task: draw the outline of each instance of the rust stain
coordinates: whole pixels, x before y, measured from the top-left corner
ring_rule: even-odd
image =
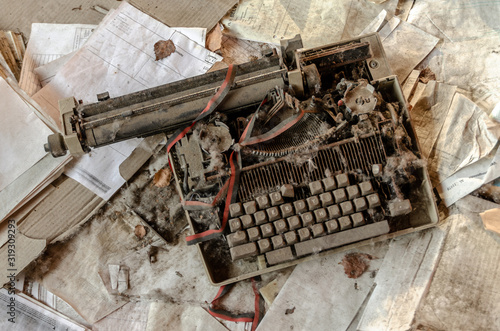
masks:
[[[369,254],[361,253],[351,253],[345,255],[343,259],[339,264],[343,265],[345,274],[350,278],[357,278],[361,276],[369,267],[369,261],[375,258]]]
[[[171,40],[160,40],[154,44],[154,50],[156,58],[156,61],[160,60],[167,57],[173,53],[175,52],[176,48],[174,44]]]

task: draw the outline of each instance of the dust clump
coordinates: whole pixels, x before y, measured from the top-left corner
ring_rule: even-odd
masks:
[[[436,76],[434,72],[429,68],[425,68],[420,74],[419,79],[419,81],[425,84],[432,80],[436,80]]]
[[[167,57],[171,55],[171,54],[175,52],[176,48],[172,40],[160,40],[154,44],[154,50],[156,58],[155,60],[157,61]]]
[[[296,308],[294,307],[290,309],[286,309],[285,314],[286,315],[293,314]]]
[[[361,253],[351,253],[345,255],[343,259],[339,264],[343,265],[345,274],[350,278],[354,278],[355,279],[360,277],[369,267],[369,261],[375,258],[369,254]]]

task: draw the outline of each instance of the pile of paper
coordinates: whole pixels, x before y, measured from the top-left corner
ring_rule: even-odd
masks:
[[[98,27],[81,25],[34,24],[20,83],[41,107],[43,120],[56,130],[60,129],[58,100],[69,97],[74,97],[84,103],[92,103],[97,102],[96,94],[108,91],[111,97],[116,97],[201,74],[209,70],[214,63],[222,58],[204,47],[206,34],[206,28],[171,28],[154,19],[127,3],[123,3],[115,10],[109,12]],[[141,139],[133,139],[128,141],[93,150],[91,154],[76,158],[66,170],[65,174],[79,182],[106,201],[126,182],[119,172],[119,166],[140,143]],[[155,62],[153,45],[160,40],[172,40],[176,46],[176,52],[164,59]]]
[[[55,159],[43,149],[44,144],[47,140],[47,136],[53,132],[36,116],[32,102],[28,96],[15,87],[15,81],[0,79],[0,126],[0,139],[2,143],[0,149],[0,196],[0,220],[3,220],[19,208],[27,201],[39,192],[61,173],[63,166],[70,160],[70,156]]]
[[[25,52],[25,47],[23,38],[22,34],[11,31],[4,31],[0,30],[0,77],[5,79],[8,77],[18,80],[20,76],[20,70],[23,59]]]

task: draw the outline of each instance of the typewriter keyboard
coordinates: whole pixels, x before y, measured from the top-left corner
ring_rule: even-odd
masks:
[[[372,222],[367,211],[382,207],[380,197],[370,181],[351,183],[348,174],[340,174],[309,183],[307,190],[307,197],[302,199],[298,198],[293,186],[289,184],[283,185],[279,191],[257,197],[253,200],[242,203],[234,203],[230,205],[230,214],[231,218],[228,222],[230,232],[226,237],[233,261],[240,259],[264,254],[268,265],[275,265],[333,248],[388,233],[390,229],[387,221]]]

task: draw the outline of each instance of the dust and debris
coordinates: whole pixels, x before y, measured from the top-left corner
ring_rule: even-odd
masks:
[[[369,254],[363,253],[350,253],[345,255],[343,259],[339,264],[343,265],[345,274],[350,278],[359,278],[369,267],[369,261],[375,258]]]
[[[78,7],[72,8],[72,11],[82,10],[82,5],[81,5]]]
[[[286,315],[293,314],[296,308],[297,307],[292,307],[294,308],[286,309],[285,314]]]
[[[176,51],[176,48],[172,40],[160,40],[154,44],[154,50],[156,58],[156,61],[160,60],[169,56]]]
[[[436,80],[436,76],[434,72],[429,68],[427,67],[421,71],[419,78],[419,81],[425,84],[432,80]]]
[[[146,228],[142,225],[137,225],[134,230],[134,234],[136,235],[138,239],[143,239],[146,234]]]
[[[175,271],[176,276],[183,278],[181,277],[183,277],[182,273],[178,272],[180,271]]]
[[[156,187],[161,188],[168,186],[170,184],[172,177],[172,172],[169,167],[161,169],[154,175],[153,182],[153,183]]]

